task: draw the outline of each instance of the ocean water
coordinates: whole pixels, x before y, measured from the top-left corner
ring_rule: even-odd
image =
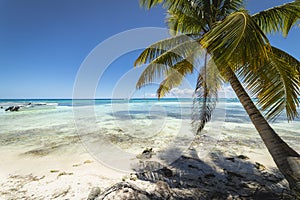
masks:
[[[191,143],[194,137],[194,131],[191,123],[193,104],[191,99],[138,99],[125,99],[113,100],[107,99],[89,100],[53,99],[28,99],[24,100],[0,100],[0,146],[0,152],[9,151],[15,154],[36,157],[51,155],[58,155],[66,153],[76,153],[75,144],[80,144],[97,159],[108,165],[114,165],[117,159],[124,158],[125,162],[133,159],[147,148],[153,148],[156,153],[156,157],[172,163]],[[237,99],[221,99],[217,106],[212,119],[201,134],[207,137],[211,138],[210,142],[221,145],[232,145],[233,149],[236,144],[241,152],[264,147],[257,133],[241,105]],[[296,150],[300,153],[300,119],[290,122],[286,122],[284,114],[271,124],[278,134]],[[10,106],[22,106],[18,112],[4,111]]]

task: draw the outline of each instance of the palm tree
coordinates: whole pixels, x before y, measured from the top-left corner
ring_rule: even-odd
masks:
[[[298,116],[297,109],[299,105],[300,83],[300,62],[287,53],[275,47],[271,46],[265,34],[279,32],[286,36],[291,28],[299,22],[300,14],[300,0],[298,0],[251,15],[243,8],[243,0],[140,0],[140,5],[149,9],[160,4],[167,10],[167,21],[172,37],[158,42],[145,49],[135,61],[135,67],[148,63],[137,83],[137,89],[157,78],[165,77],[156,92],[159,98],[181,83],[184,76],[191,73],[198,72],[198,77],[195,89],[196,100],[201,102],[198,120],[197,133],[199,133],[210,119],[216,103],[218,91],[223,83],[229,83],[232,87],[278,167],[289,183],[290,188],[300,195],[300,155],[280,138],[266,120],[274,120],[285,110],[288,121]],[[204,66],[200,69],[197,61],[204,56]],[[258,98],[257,107],[253,102],[251,97]],[[204,53],[201,49],[205,49]]]

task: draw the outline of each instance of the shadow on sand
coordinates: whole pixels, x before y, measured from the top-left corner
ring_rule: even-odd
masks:
[[[124,182],[119,183],[109,188],[100,195],[97,199],[105,199],[113,193],[120,199],[197,199],[201,200],[212,199],[218,200],[225,199],[252,199],[263,200],[296,199],[296,197],[289,191],[287,182],[278,170],[267,168],[261,164],[251,162],[247,156],[243,155],[228,157],[221,153],[210,152],[205,159],[201,160],[195,150],[190,149],[184,155],[169,165],[164,165],[158,162],[152,161],[145,159],[140,161],[134,168],[135,172],[134,177],[151,185],[154,185],[154,189],[151,191],[136,187],[134,181]],[[177,149],[168,149],[171,152]],[[127,196],[123,198],[124,193],[127,193]]]
[[[288,184],[278,170],[274,169],[269,169],[258,163],[251,163],[246,156],[242,155],[234,157],[226,157],[221,153],[211,153],[207,155],[209,158],[209,162],[204,162],[198,157],[197,152],[193,150],[189,150],[189,154],[183,155],[169,166],[164,166],[160,163],[148,161],[140,161],[140,165],[135,169],[138,179],[155,183],[161,181],[166,182],[170,189],[177,194],[177,198],[174,195],[174,199],[265,199],[273,200],[278,199],[295,199],[288,189]]]

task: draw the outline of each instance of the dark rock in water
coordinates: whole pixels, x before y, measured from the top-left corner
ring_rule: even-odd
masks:
[[[6,109],[4,110],[7,111],[13,111],[11,112],[15,111],[18,111],[20,108],[20,106],[11,106]]]
[[[11,106],[6,109],[4,110],[7,111],[12,111],[10,110],[14,107],[12,106]]]
[[[13,110],[11,111],[18,111],[20,108],[20,106],[15,106]]]
[[[90,192],[88,197],[87,200],[93,200],[97,198],[101,192],[100,188],[99,187],[95,187],[93,188],[92,188],[91,192]]]
[[[2,110],[3,108],[3,106],[0,107]]]

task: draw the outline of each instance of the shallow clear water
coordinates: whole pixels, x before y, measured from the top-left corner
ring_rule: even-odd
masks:
[[[189,99],[163,99],[159,101],[154,99],[116,100],[77,100],[73,102],[70,100],[0,100],[0,105],[3,107],[0,111],[0,149],[14,149],[21,153],[34,156],[38,155],[41,156],[53,153],[63,153],[75,143],[81,141],[87,150],[95,154],[100,151],[104,154],[110,154],[124,152],[131,154],[137,154],[147,147],[152,147],[158,152],[162,152],[161,157],[166,149],[175,148],[186,148],[190,143],[194,136],[191,125],[192,101]],[[238,141],[246,146],[251,146],[261,145],[261,141],[249,119],[239,102],[235,99],[223,99],[219,103],[212,119],[207,125],[203,133],[211,137],[216,141],[224,140],[227,141]],[[278,118],[272,125],[279,135],[298,151],[300,151],[300,122],[298,118],[293,123],[289,123],[285,120],[284,115]],[[32,106],[29,108],[23,108],[17,112],[3,111],[8,107],[14,105],[27,106],[30,102]],[[99,145],[107,142],[115,149],[109,149],[110,152],[98,149]]]

